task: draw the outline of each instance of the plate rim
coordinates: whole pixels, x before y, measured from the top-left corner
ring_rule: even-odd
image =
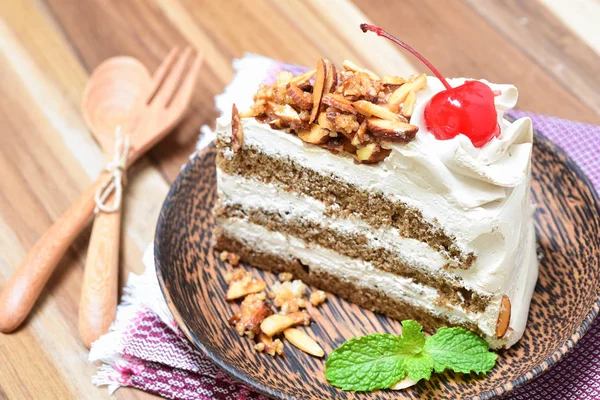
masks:
[[[265,385],[261,385],[240,372],[207,348],[188,328],[171,299],[165,284],[161,271],[162,267],[159,258],[160,234],[164,228],[163,217],[166,210],[192,165],[207,153],[216,149],[214,140],[202,149],[193,153],[189,162],[184,165],[170,189],[162,205],[155,231],[154,243],[154,256],[155,268],[161,292],[177,324],[187,338],[220,368],[226,371],[230,376],[267,396],[278,398],[289,398]],[[564,344],[534,368],[520,377],[479,395],[473,398],[482,400],[504,395],[513,390],[520,387],[533,380],[550,369],[569,353],[587,332],[598,315],[600,310],[600,291],[595,302],[579,327]],[[597,214],[600,215],[600,197],[594,186],[578,164],[559,145],[534,128],[534,143],[541,141],[564,159],[565,163],[578,179],[582,181],[590,190]]]

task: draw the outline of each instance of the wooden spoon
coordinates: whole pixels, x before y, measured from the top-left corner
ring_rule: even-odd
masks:
[[[107,160],[112,161],[115,151],[116,130],[118,126],[125,128],[128,120],[133,117],[133,113],[151,86],[151,76],[144,65],[135,58],[122,56],[108,59],[95,69],[86,86],[82,99],[82,109],[84,118],[95,138],[102,148]],[[89,348],[91,343],[107,332],[115,317],[118,297],[118,274],[121,218],[121,207],[111,213],[99,212],[95,217],[88,249],[79,309],[79,332],[84,345]],[[113,204],[114,194],[107,199],[107,204]]]
[[[16,329],[27,316],[56,266],[76,236],[86,224],[93,212],[95,204],[94,193],[108,181],[108,174],[104,174],[81,195],[65,212],[35,244],[18,267],[0,295],[0,332],[8,333]],[[178,57],[179,49],[173,49],[159,67],[153,76],[149,91],[144,95],[146,99],[124,130],[131,133],[131,149],[128,154],[127,165],[132,164],[162,138],[180,121],[188,107],[202,62],[202,58],[199,54],[194,60],[188,72],[184,74],[185,67],[191,54],[190,50],[184,51],[182,56]]]

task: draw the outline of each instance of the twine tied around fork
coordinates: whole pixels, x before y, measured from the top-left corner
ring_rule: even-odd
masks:
[[[114,156],[112,161],[108,162],[104,170],[110,172],[110,179],[103,184],[96,192],[94,197],[96,202],[95,213],[102,212],[110,213],[118,211],[122,203],[124,180],[124,176],[127,165],[127,159],[130,149],[130,143],[129,136],[121,132],[121,126],[117,126],[116,131],[116,136]],[[114,192],[114,202],[110,205],[106,204],[107,198]]]

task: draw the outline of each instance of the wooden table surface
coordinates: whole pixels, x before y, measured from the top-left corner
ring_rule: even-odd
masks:
[[[514,83],[520,90],[519,108],[600,125],[600,27],[600,2],[596,0],[445,0],[378,1],[368,0],[288,1],[155,0],[1,0],[0,9],[0,289],[33,243],[101,171],[104,161],[100,150],[86,127],[79,107],[83,88],[92,70],[107,57],[124,54],[135,56],[153,70],[172,46],[188,43],[205,52],[206,59],[190,113],[178,129],[130,170],[124,213],[121,284],[129,272],[142,272],[141,253],[153,237],[155,224],[164,196],[193,148],[201,125],[215,123],[213,96],[221,92],[233,75],[231,61],[249,51],[290,62],[311,65],[324,56],[340,64],[344,57],[380,73],[406,73],[426,70],[414,58],[373,35],[364,35],[357,26],[367,20],[383,26],[425,54],[446,76],[486,77],[489,81]],[[90,228],[85,230],[60,264],[25,325],[13,335],[0,335],[0,399],[68,399],[107,398],[106,389],[92,386],[90,379],[96,367],[87,362],[87,351],[79,342],[77,324],[78,301]],[[116,393],[118,399],[150,398],[148,394],[123,388]]]

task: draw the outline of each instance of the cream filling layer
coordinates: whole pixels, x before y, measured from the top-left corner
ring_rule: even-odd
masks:
[[[452,323],[458,324],[465,323],[474,323],[490,339],[494,334],[499,308],[500,297],[496,300],[482,313],[467,312],[460,307],[448,305],[448,308],[439,306],[434,303],[438,298],[438,293],[436,289],[414,282],[410,279],[405,278],[376,269],[372,264],[364,261],[343,256],[326,248],[305,242],[295,237],[278,232],[273,232],[259,225],[254,224],[243,219],[231,218],[218,221],[226,235],[247,244],[257,251],[275,254],[281,257],[288,257],[298,259],[313,270],[325,272],[344,280],[350,280],[364,287],[381,291],[387,295],[407,303],[427,310],[434,315],[444,316]],[[497,346],[501,346],[507,339],[497,342]]]
[[[365,235],[369,241],[367,246],[383,248],[393,253],[402,261],[416,268],[426,271],[436,271],[451,278],[456,277],[442,268],[448,263],[448,259],[425,243],[415,239],[402,237],[396,227],[374,229],[363,221],[357,218],[333,218],[325,214],[326,205],[312,197],[295,192],[288,192],[273,184],[265,184],[255,179],[247,178],[237,175],[225,174],[217,167],[217,185],[222,204],[227,205],[239,205],[245,208],[255,210],[263,210],[278,214],[291,223],[305,220],[323,227],[345,234],[358,234]],[[466,288],[472,289],[467,282]]]

